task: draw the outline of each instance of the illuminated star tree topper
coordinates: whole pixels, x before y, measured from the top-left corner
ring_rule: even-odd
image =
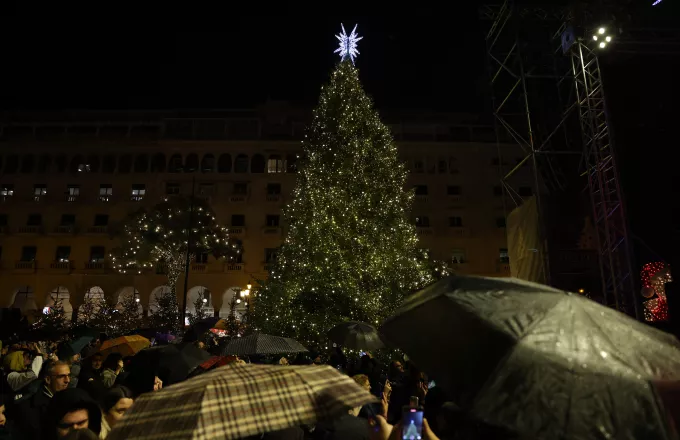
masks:
[[[343,24],[341,24],[342,32],[336,36],[339,42],[339,48],[334,51],[334,53],[339,53],[342,61],[349,58],[354,65],[354,58],[360,53],[357,49],[357,42],[364,37],[359,37],[356,31],[358,24],[355,25],[352,31],[349,35],[346,32]]]

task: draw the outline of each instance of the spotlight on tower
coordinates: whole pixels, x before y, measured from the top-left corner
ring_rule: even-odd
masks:
[[[604,48],[606,47],[606,43],[605,42],[601,42],[599,45],[600,48]]]
[[[603,34],[605,33],[606,29],[604,27],[600,27],[598,31],[598,33],[602,35]]]

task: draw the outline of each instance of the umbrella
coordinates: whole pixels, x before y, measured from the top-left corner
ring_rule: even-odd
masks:
[[[168,385],[182,381],[196,368],[211,357],[208,352],[197,347],[190,343],[185,343],[181,344],[173,344],[146,348],[135,355],[132,359],[127,369],[132,372],[138,369],[152,371],[162,380],[164,384]]]
[[[404,350],[415,363],[448,390],[455,403],[487,423],[508,428],[535,439],[670,438],[665,416],[659,406],[651,381],[680,381],[680,343],[672,336],[645,325],[582,296],[519,280],[469,277],[448,277],[410,296],[395,314],[386,320],[380,330],[386,341]]]
[[[130,336],[124,336],[108,340],[101,344],[98,351],[105,357],[111,353],[119,353],[123,356],[133,356],[141,350],[150,346],[150,341],[142,336],[136,335],[132,335]]]
[[[140,396],[113,429],[107,438],[111,440],[133,439],[142,440],[160,439],[167,440],[190,439],[236,439],[303,425],[313,425],[318,420],[329,419],[347,413],[348,409],[372,402],[376,399],[351,379],[329,366],[285,367],[253,364],[241,365],[236,364],[219,368],[178,384]]]
[[[200,320],[188,328],[184,336],[183,341],[196,341],[199,337],[213,328],[221,329],[222,330],[226,330],[227,324],[225,320],[218,317],[211,317]]]
[[[71,341],[59,344],[57,352],[60,359],[64,360],[72,357],[77,354],[80,354],[81,352],[94,338],[90,336],[81,336]]]
[[[333,327],[328,333],[328,337],[334,342],[349,349],[372,350],[379,349],[384,347],[377,330],[371,325],[361,322],[345,322]]]
[[[277,354],[307,352],[308,350],[298,342],[290,338],[286,338],[258,333],[247,336],[232,339],[224,349],[221,355],[237,355],[241,356],[263,354]]]

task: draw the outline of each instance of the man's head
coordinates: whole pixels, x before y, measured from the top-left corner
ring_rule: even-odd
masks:
[[[100,370],[102,367],[103,361],[104,359],[102,354],[100,353],[95,353],[91,358],[91,365],[94,370]]]
[[[205,343],[202,341],[198,341],[197,344],[196,344],[199,349],[205,349]]]
[[[56,361],[54,362],[50,362],[46,367],[45,376],[44,378],[46,387],[54,394],[63,391],[68,388],[70,381],[70,368],[67,362],[60,361]]]
[[[55,433],[57,438],[64,438],[74,431],[84,429],[89,429],[98,434],[101,428],[101,411],[97,405],[90,397],[86,391],[76,388],[71,388],[55,395],[51,402],[47,412],[49,427]]]

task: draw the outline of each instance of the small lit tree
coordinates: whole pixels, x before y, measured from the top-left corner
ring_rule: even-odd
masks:
[[[119,334],[124,335],[129,334],[142,326],[142,317],[140,313],[140,307],[134,294],[122,295],[122,299],[118,306],[118,311],[115,316],[115,323]]]
[[[230,309],[229,314],[225,320],[226,322],[226,331],[229,337],[237,337],[243,335],[245,331],[245,327],[244,323],[240,320],[236,314],[237,298],[235,294],[230,301],[229,305]]]
[[[44,331],[47,333],[53,333],[55,334],[63,331],[69,328],[70,324],[63,307],[62,300],[55,295],[51,295],[53,305],[45,309],[43,313],[39,315],[33,325],[35,329],[39,329]]]
[[[227,228],[219,225],[213,212],[205,199],[195,197],[176,196],[168,198],[147,211],[142,210],[133,215],[124,225],[120,238],[122,247],[111,255],[114,267],[122,273],[141,273],[142,269],[151,268],[162,262],[166,271],[169,289],[156,296],[158,310],[154,314],[153,321],[160,326],[171,328],[178,332],[183,328],[184,318],[179,311],[176,290],[177,281],[184,271],[188,252],[190,261],[198,254],[207,253],[219,258],[223,257],[232,260],[240,250],[240,244],[229,240]]]
[[[205,303],[204,301],[205,297],[203,290],[199,291],[199,292],[197,297],[193,304],[196,312],[189,314],[189,324],[192,325],[210,316],[204,311]]]
[[[100,297],[102,298],[89,300],[97,302],[95,311],[88,325],[111,337],[121,336],[121,330],[118,321],[118,311],[114,302],[105,296]]]

